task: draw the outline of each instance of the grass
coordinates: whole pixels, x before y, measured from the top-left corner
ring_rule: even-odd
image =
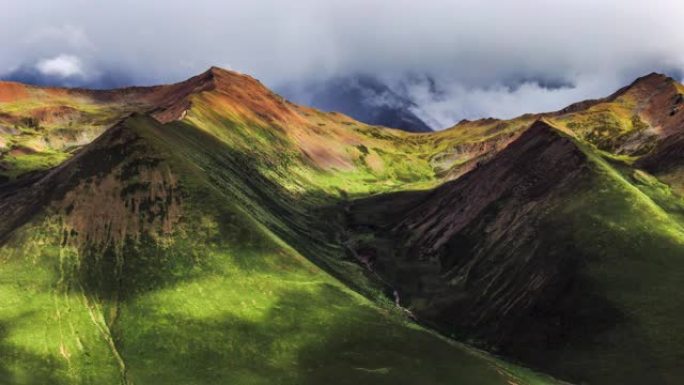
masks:
[[[681,220],[681,200],[655,178],[637,170],[625,175],[629,168],[625,165],[621,172],[585,146],[593,172],[573,192],[566,192],[562,199],[563,205],[547,215],[545,227],[554,230],[543,233],[556,238],[570,236],[566,241],[573,245],[581,256],[585,256],[583,275],[591,292],[605,299],[607,305],[617,314],[616,323],[592,335],[591,339],[575,338],[562,348],[548,353],[543,359],[547,369],[558,376],[580,382],[637,384],[644,383],[676,383],[684,374],[680,368],[681,347],[684,343],[684,329],[679,321],[684,315],[684,299],[676,294],[684,283],[684,231]]]
[[[504,192],[491,206],[472,219],[455,235],[438,230],[462,219],[453,213],[463,207],[463,198],[457,198],[459,189],[475,191],[467,181],[480,181],[476,175],[428,194],[391,195],[360,202],[350,214],[362,220],[350,220],[357,249],[372,249],[377,255],[375,265],[378,273],[395,285],[408,300],[405,305],[419,315],[422,310],[429,316],[440,312],[439,303],[455,298],[472,298],[479,305],[504,300],[503,290],[507,293],[524,288],[514,304],[496,315],[492,324],[483,322],[467,331],[453,327],[469,317],[483,316],[474,305],[473,313],[459,312],[457,305],[435,316],[441,330],[487,348],[493,348],[543,371],[575,383],[602,384],[676,383],[684,375],[678,362],[682,352],[684,330],[679,321],[684,315],[684,300],[677,294],[684,281],[684,228],[682,224],[682,198],[655,177],[634,169],[623,157],[607,156],[593,145],[563,133],[557,133],[573,140],[586,157],[576,169],[572,169],[568,181],[545,193],[511,204],[509,192]],[[417,227],[436,229],[430,236],[446,243],[462,241],[454,251],[444,248],[422,252],[434,244],[406,241]],[[443,256],[462,258],[464,266],[458,270],[443,267],[435,274],[426,273],[414,279],[412,274]],[[411,200],[424,212],[438,212],[424,222],[409,222],[398,209]],[[419,285],[439,287],[441,276],[464,277],[462,285],[436,295],[422,290]],[[536,303],[527,283],[546,278],[550,284],[539,290],[550,295]],[[549,174],[534,169],[530,174],[542,182]],[[475,288],[484,274],[487,289],[483,294]],[[509,324],[502,320],[508,314],[518,318]],[[527,169],[529,163],[515,164],[517,169]],[[534,303],[529,311],[520,303]],[[504,329],[502,336],[488,330]],[[430,208],[430,199],[441,203]],[[403,262],[410,267],[401,272]],[[521,282],[510,282],[522,275]],[[550,265],[559,272],[546,270]],[[487,297],[492,291],[500,295]],[[522,153],[517,159],[528,159]],[[534,209],[524,208],[536,204]]]
[[[114,103],[106,103],[72,95],[51,95],[43,90],[34,89],[30,98],[6,103],[0,103],[0,126],[8,128],[14,133],[10,134],[0,130],[6,151],[3,155],[0,151],[0,178],[13,179],[28,172],[44,170],[55,166],[72,155],[72,150],[93,140],[118,120],[135,110],[137,106],[130,106]],[[8,155],[13,148],[25,148],[32,152],[28,154]],[[44,114],[45,111],[54,111],[54,115],[49,113]]]
[[[69,154],[64,152],[54,151],[47,151],[31,154],[15,156],[7,156],[3,158],[3,162],[8,168],[8,170],[1,174],[12,179],[32,171],[42,170],[54,167],[58,165],[68,158]]]
[[[382,289],[345,255],[335,214],[325,210],[341,201],[393,191],[429,189],[443,182],[451,171],[479,154],[458,154],[458,147],[508,139],[537,119],[528,115],[509,121],[467,122],[437,134],[412,134],[364,125],[336,115],[300,108],[294,120],[268,122],[239,105],[230,104],[218,93],[195,94],[184,120],[165,125],[141,116],[128,119],[125,128],[141,138],[132,146],[108,148],[78,169],[69,184],[79,186],[71,206],[54,202],[0,247],[0,382],[12,384],[270,384],[371,383],[548,384],[555,380],[435,335],[409,322],[381,293]],[[587,260],[583,279],[623,317],[614,327],[575,340],[544,357],[545,367],[561,377],[596,383],[675,383],[684,376],[679,368],[684,331],[677,321],[684,315],[684,304],[675,294],[684,283],[683,199],[656,178],[630,167],[640,154],[615,154],[628,137],[647,128],[634,111],[637,101],[627,98],[547,119],[573,133],[591,161],[592,174],[562,196],[562,205],[546,215],[541,241],[572,243]],[[1,105],[2,111],[25,118],[36,108],[67,105],[83,113],[82,120],[49,124],[20,119],[19,134],[5,138],[11,148],[22,145],[35,151],[25,155],[4,155],[2,176],[14,178],[27,172],[53,167],[72,155],[72,134],[96,135],[133,108],[99,105],[86,100],[54,99]],[[78,207],[94,193],[102,200],[91,204],[110,209],[75,219]],[[174,202],[183,208],[170,232],[166,228]],[[169,169],[171,179],[158,180]],[[69,243],[84,238],[85,244]]]
[[[214,136],[183,122],[164,126],[141,116],[128,121],[126,130],[140,138],[85,155],[75,175],[76,191],[89,191],[97,202],[114,197],[139,208],[140,212],[115,211],[117,206],[107,202],[103,216],[80,216],[86,195],[65,195],[11,236],[0,249],[0,352],[0,381],[10,384],[318,384],[323,383],[428,384],[547,384],[555,381],[438,337],[409,322],[402,313],[389,306],[379,306],[349,288],[289,246],[302,236],[296,228],[308,225],[308,207],[276,193],[278,187],[253,169],[256,165]],[[107,229],[117,228],[114,220],[134,221],[146,218],[140,238],[127,237],[124,242],[100,243],[94,239],[111,239]],[[150,197],[142,192],[153,190],[174,191],[182,211],[178,223],[165,233],[163,225],[176,198]],[[334,253],[329,247],[310,245],[305,251]],[[160,184],[158,170],[171,170],[173,177]],[[98,217],[111,222],[101,227]],[[90,156],[104,161],[94,165]],[[112,176],[121,182],[111,185]]]

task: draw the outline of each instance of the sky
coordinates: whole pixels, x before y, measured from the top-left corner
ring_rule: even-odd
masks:
[[[201,72],[214,65],[252,75],[274,89],[323,82],[331,78],[361,74],[376,77],[415,104],[415,113],[435,128],[448,127],[459,120],[486,117],[508,118],[527,112],[553,111],[578,100],[605,96],[642,75],[660,71],[681,80],[684,75],[684,0],[351,0],[166,0],[162,1],[128,0],[0,0],[0,78],[69,86],[112,87],[126,85],[145,85],[178,81]]]

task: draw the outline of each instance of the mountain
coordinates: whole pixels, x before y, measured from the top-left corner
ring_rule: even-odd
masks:
[[[125,117],[135,112],[153,114],[159,118],[162,113],[174,114],[173,108],[180,108],[190,93],[199,91],[209,84],[206,73],[187,81],[167,86],[145,87],[134,87],[112,90],[65,89],[38,87],[12,82],[0,82],[0,102],[2,106],[0,113],[0,182],[12,179],[24,173],[55,166],[72,155],[76,149],[90,142],[111,126]]]
[[[283,87],[282,91],[284,95],[294,101],[306,104],[325,111],[336,111],[350,116],[367,124],[384,126],[396,128],[410,132],[429,132],[433,130],[411,110],[419,108],[413,102],[390,89],[389,87],[379,80],[369,75],[357,75],[344,77],[336,77],[323,82],[297,88],[289,87]]]
[[[653,73],[603,99],[581,102],[556,112],[524,115],[510,120],[486,119],[462,122],[441,132],[415,133],[365,124],[339,113],[328,113],[290,102],[249,76],[215,68],[174,85],[101,91],[31,87],[17,83],[0,83],[0,162],[4,178],[0,183],[0,353],[0,379],[7,383],[186,384],[253,383],[560,384],[540,371],[577,384],[678,384],[684,376],[681,367],[684,305],[681,258],[684,253],[684,201],[680,183],[683,86],[667,77]]]
[[[420,140],[402,132],[367,126],[338,114],[329,114],[288,103],[250,77],[214,68],[179,85],[105,92],[43,89],[4,84],[2,109],[13,118],[34,114],[37,106],[75,105],[92,126],[67,125],[68,132],[102,131],[102,135],[64,155],[67,159],[52,169],[35,168],[28,174],[13,177],[0,187],[0,353],[0,381],[10,384],[205,384],[246,383],[317,384],[381,383],[548,384],[556,381],[442,337],[412,323],[402,311],[383,299],[358,266],[344,259],[343,249],[328,232],[333,218],[325,218],[321,205],[336,202],[347,184],[356,183],[357,188],[346,188],[345,194],[392,188],[390,177],[423,178],[417,171],[403,170],[407,148],[418,148]],[[34,115],[44,129],[28,134],[19,123],[20,137],[47,138],[63,136],[40,115]],[[119,115],[121,119],[109,126],[93,117]]]
[[[135,84],[134,78],[124,71],[118,68],[108,68],[96,75],[92,74],[86,76],[80,72],[69,74],[60,73],[62,74],[47,73],[32,65],[23,65],[8,73],[2,73],[2,80],[17,82],[32,85],[38,85],[56,87],[71,87],[75,86],[98,89],[108,89],[124,87],[131,84]]]
[[[681,163],[678,150],[680,130],[677,96],[682,86],[661,75],[649,75],[606,99],[578,104],[556,113],[520,118],[537,120],[504,149],[459,178],[431,190],[386,194],[353,202],[347,208],[354,255],[402,298],[402,305],[432,327],[578,383],[677,383],[684,375],[678,363],[683,332],[679,325],[684,303],[676,292],[682,281],[684,246],[684,200],[675,190],[640,167],[663,176]],[[478,124],[504,128],[514,122],[486,121]],[[473,122],[462,122],[456,129],[473,128]]]
[[[563,288],[577,262],[573,260],[572,243],[543,243],[538,224],[543,223],[541,215],[568,201],[561,195],[575,187],[589,170],[587,156],[569,139],[544,122],[539,121],[491,160],[454,181],[448,182],[432,190],[399,193],[377,196],[353,202],[350,212],[354,226],[384,229],[376,235],[389,236],[393,243],[373,242],[377,245],[399,245],[387,251],[360,241],[358,253],[365,256],[374,271],[379,272],[412,304],[411,310],[421,319],[438,323],[457,323],[456,330],[472,327],[475,332],[491,334],[494,341],[502,339],[520,318],[511,311],[523,313],[547,296],[554,296],[554,285]],[[538,325],[531,325],[532,319],[524,322],[534,332],[542,332]]]

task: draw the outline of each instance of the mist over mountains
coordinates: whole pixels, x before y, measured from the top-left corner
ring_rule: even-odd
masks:
[[[428,132],[432,130],[418,115],[424,115],[417,104],[412,101],[405,95],[401,95],[391,89],[381,81],[368,75],[356,75],[352,76],[334,78],[320,83],[301,86],[295,85],[287,86],[278,90],[282,95],[298,103],[309,105],[325,111],[337,111],[348,115],[365,123],[397,128],[411,132]]]
[[[44,84],[106,88],[130,85],[139,86],[179,82],[215,64],[252,74],[276,91],[291,86],[300,88],[364,74],[376,79],[418,107],[417,116],[435,130],[448,127],[462,119],[511,118],[524,113],[555,110],[576,101],[600,97],[652,70],[681,80],[684,58],[676,47],[684,46],[681,26],[672,15],[684,14],[684,6],[680,1],[664,0],[651,5],[634,0],[540,2],[533,0],[499,2],[495,5],[470,0],[455,2],[430,1],[420,4],[408,1],[321,1],[305,0],[292,5],[272,0],[258,2],[198,0],[188,9],[182,1],[135,3],[136,13],[129,12],[133,3],[85,4],[78,0],[36,0],[29,6],[17,1],[6,4],[0,34],[13,37],[0,47],[0,78]],[[441,88],[437,95],[431,92],[430,79]]]

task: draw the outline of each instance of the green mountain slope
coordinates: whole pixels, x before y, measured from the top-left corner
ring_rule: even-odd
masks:
[[[260,215],[268,215],[275,206],[253,211],[247,203],[262,202],[250,193],[270,188],[229,146],[198,128],[183,122],[164,124],[145,116],[136,116],[112,128],[65,163],[30,185],[12,184],[3,188],[1,215],[0,323],[2,327],[0,377],[5,384],[110,384],[339,383],[470,383],[474,384],[551,383],[546,379],[440,338],[408,322],[404,315],[390,306],[379,307],[348,288],[311,263],[260,223]]]
[[[132,113],[149,113],[163,121],[166,116],[173,113],[173,107],[183,103],[189,93],[200,92],[207,84],[204,74],[170,85],[147,87],[134,87],[112,90],[66,89],[30,86],[18,83],[0,81],[0,183],[17,178],[19,176],[53,167],[73,155],[81,147],[89,143],[118,121]]]

